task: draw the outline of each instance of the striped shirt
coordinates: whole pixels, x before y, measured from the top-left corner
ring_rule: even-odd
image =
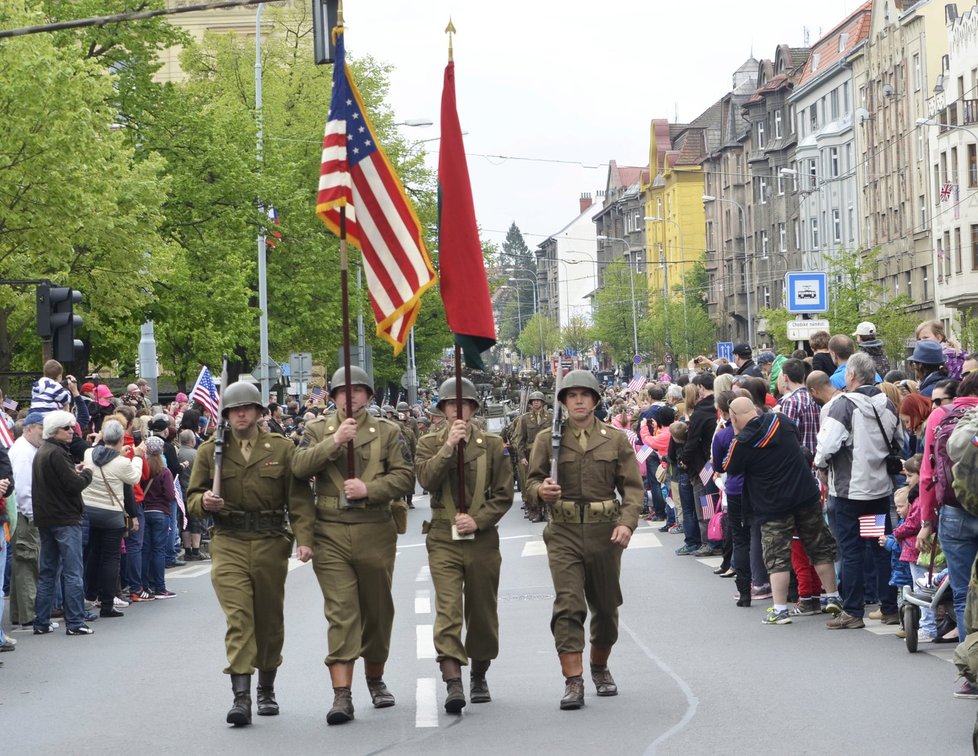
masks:
[[[800,443],[814,455],[817,445],[817,436],[820,425],[819,407],[812,398],[807,388],[802,386],[779,400],[779,404],[781,411],[794,422],[798,430]]]
[[[47,377],[41,377],[32,387],[32,393],[30,409],[43,414],[53,411],[64,409],[64,405],[71,402],[71,396],[67,390],[57,382]]]

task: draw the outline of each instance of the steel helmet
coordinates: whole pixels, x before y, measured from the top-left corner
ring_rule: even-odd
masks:
[[[542,392],[538,391],[534,391],[529,394],[528,398],[528,402],[531,402],[537,400],[544,402],[546,401],[544,396]]]
[[[384,414],[395,414],[396,412],[395,408],[391,405],[387,404],[381,405],[381,412]]]
[[[410,412],[410,407],[406,401],[399,401],[396,406],[396,412]]]
[[[244,381],[238,381],[227,386],[222,396],[221,409],[222,418],[227,416],[227,411],[233,408],[245,406],[254,405],[264,410],[265,407],[261,399],[261,394],[257,386],[251,383]]]
[[[573,388],[584,388],[590,390],[594,396],[596,403],[601,401],[600,387],[595,377],[590,371],[577,369],[569,372],[560,380],[560,389],[558,395],[558,400],[563,403],[566,390]]]
[[[363,386],[368,391],[368,396],[372,397],[374,392],[372,382],[366,371],[360,367],[353,365],[350,369],[351,384]],[[330,383],[330,391],[329,396],[335,400],[335,394],[339,388],[345,388],[345,368],[341,366],[333,374]]]
[[[449,378],[440,385],[438,393],[439,397],[438,408],[442,409],[443,404],[447,401],[454,401],[456,397],[456,378]],[[468,378],[462,378],[462,398],[473,402],[478,407],[480,402],[477,391],[474,384]]]

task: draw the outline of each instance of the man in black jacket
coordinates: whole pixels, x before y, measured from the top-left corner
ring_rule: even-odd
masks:
[[[697,401],[690,414],[687,439],[683,449],[683,460],[692,484],[702,545],[692,556],[708,556],[719,549],[720,544],[711,545],[707,539],[708,520],[703,517],[702,499],[708,492],[701,478],[701,473],[711,456],[712,441],[716,426],[717,418],[713,394],[714,376],[710,373],[699,373],[690,382],[697,387]],[[714,491],[711,476],[708,480],[710,491]]]
[[[67,411],[58,410],[46,414],[43,423],[43,441],[34,458],[32,469],[32,492],[34,523],[39,529],[41,547],[39,576],[35,604],[34,634],[47,634],[55,628],[50,621],[58,564],[62,564],[63,604],[68,635],[87,635],[93,632],[84,622],[84,593],[82,563],[82,536],[83,502],[81,493],[92,481],[92,472],[75,463],[69,448],[74,436],[76,417]]]
[[[732,352],[737,369],[736,375],[746,375],[761,378],[763,377],[761,370],[752,359],[752,350],[749,344],[739,343],[734,346]]]
[[[770,576],[774,603],[763,620],[763,624],[791,624],[787,601],[790,578],[792,534],[796,531],[820,578],[829,601],[827,610],[837,614],[841,608],[834,566],[838,553],[837,545],[823,518],[819,487],[804,456],[795,425],[784,413],[759,413],[752,400],[739,396],[730,405],[731,422],[737,434],[729,449],[724,465],[727,474],[744,474],[744,497],[750,501],[756,519],[760,522],[763,557]]]

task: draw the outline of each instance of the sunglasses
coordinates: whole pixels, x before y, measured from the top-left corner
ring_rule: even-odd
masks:
[[[73,433],[74,427],[72,426],[65,426],[59,429],[63,430],[72,431]]]
[[[944,399],[943,397],[939,397],[935,398],[932,398],[932,404],[935,406],[939,407],[941,406]]]

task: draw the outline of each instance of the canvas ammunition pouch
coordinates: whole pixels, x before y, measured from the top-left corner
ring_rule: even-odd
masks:
[[[615,499],[600,501],[586,501],[582,502],[563,500],[547,505],[548,514],[551,521],[555,523],[584,524],[614,522],[618,520],[620,512],[620,503]]]

